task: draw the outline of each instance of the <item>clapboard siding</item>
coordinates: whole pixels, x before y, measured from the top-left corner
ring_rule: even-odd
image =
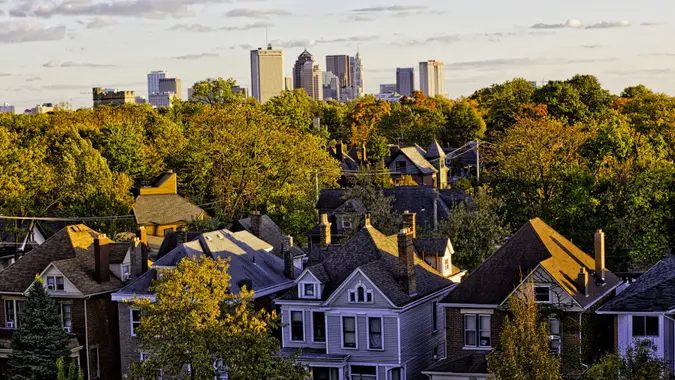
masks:
[[[380,291],[364,276],[360,273],[357,273],[354,277],[350,279],[340,291],[332,296],[333,300],[330,307],[346,307],[360,309],[375,309],[373,308],[386,309],[393,307]],[[358,284],[364,285],[366,290],[372,291],[373,295],[373,303],[349,303],[349,291],[355,289]]]
[[[312,312],[315,311],[320,312],[320,309],[307,306],[283,306],[281,309],[281,318],[283,333],[283,347],[304,348],[316,348],[321,349],[326,347],[325,343],[312,341]],[[303,342],[292,342],[290,339],[291,335],[290,316],[291,311],[304,311],[304,321],[303,325],[304,329],[304,338]]]
[[[345,316],[357,316],[357,333],[358,349],[342,349],[342,340],[341,316],[336,314],[328,314],[328,323],[327,327],[328,337],[328,341],[327,354],[344,354],[351,355],[350,362],[369,362],[383,364],[394,364],[398,363],[398,316],[383,316],[384,350],[367,350],[367,338],[368,340],[366,325],[368,316],[376,317],[378,315],[372,315],[364,314],[359,309],[359,313],[350,314],[346,313],[341,314]]]
[[[416,379],[424,379],[425,377],[420,372],[433,364],[433,353],[434,347],[438,347],[438,359],[445,358],[445,320],[442,308],[439,307],[433,308],[433,301],[439,302],[442,297],[442,295],[401,314],[401,357],[402,363],[406,363],[407,380]],[[434,332],[433,323],[433,314],[436,313],[437,319],[437,328]]]

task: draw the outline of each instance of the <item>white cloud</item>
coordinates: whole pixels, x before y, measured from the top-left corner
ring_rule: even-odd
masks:
[[[65,25],[49,26],[45,26],[41,24],[30,21],[11,21],[7,22],[0,22],[0,43],[17,43],[39,41],[50,41],[61,40],[65,39],[66,29]]]

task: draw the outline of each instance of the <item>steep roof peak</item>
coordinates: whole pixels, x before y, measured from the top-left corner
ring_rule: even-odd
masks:
[[[437,138],[434,138],[432,143],[428,149],[427,150],[427,154],[426,152],[425,158],[430,159],[443,158],[447,157],[444,151],[436,139]]]

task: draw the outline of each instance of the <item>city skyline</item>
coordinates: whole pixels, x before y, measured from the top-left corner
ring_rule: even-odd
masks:
[[[295,59],[305,47],[322,63],[327,55],[353,55],[359,50],[365,59],[366,93],[376,93],[380,83],[395,83],[396,67],[411,67],[422,61],[434,59],[445,62],[445,88],[451,97],[467,96],[477,89],[517,77],[535,81],[568,78],[577,73],[596,75],[605,87],[616,93],[628,86],[641,83],[657,91],[675,94],[675,48],[670,47],[667,38],[674,28],[664,16],[675,11],[675,4],[662,0],[647,1],[639,6],[624,0],[585,2],[574,0],[556,4],[526,0],[510,3],[488,0],[479,4],[458,4],[435,0],[386,2],[379,0],[364,3],[354,0],[346,0],[337,5],[303,0],[255,1],[251,2],[210,0],[133,0],[110,2],[99,0],[55,0],[47,4],[31,1],[8,0],[0,4],[0,55],[7,57],[0,68],[0,103],[8,102],[20,110],[47,102],[71,101],[75,108],[90,104],[91,87],[119,88],[145,95],[147,72],[162,69],[190,83],[209,77],[233,77],[241,86],[250,88],[250,50],[265,46],[266,27],[269,43],[285,52],[285,76],[290,76]],[[392,24],[407,26],[388,33]]]

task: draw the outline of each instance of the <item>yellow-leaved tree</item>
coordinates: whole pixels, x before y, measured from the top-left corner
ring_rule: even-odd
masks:
[[[230,276],[227,272],[229,267],[229,260],[203,258],[183,259],[175,269],[158,269],[161,276],[150,286],[155,295],[154,299],[138,298],[133,300],[133,307],[138,308],[141,314],[140,326],[136,329],[139,348],[149,354],[147,360],[135,363],[132,367],[130,377],[136,379],[155,378],[160,370],[164,376],[181,376],[196,380],[212,380],[217,376],[227,373],[229,379],[234,380],[274,379],[305,380],[306,370],[292,359],[281,354],[279,341],[272,336],[272,329],[277,328],[279,320],[275,312],[257,311],[253,309],[253,292],[245,289],[240,294],[233,294],[228,291]]]

